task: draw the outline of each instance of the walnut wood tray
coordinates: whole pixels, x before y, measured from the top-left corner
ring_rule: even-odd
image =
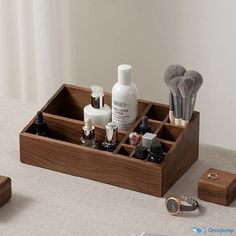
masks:
[[[83,119],[83,107],[90,103],[90,89],[69,85],[63,85],[53,96],[42,109],[45,119],[50,131],[50,137],[43,137],[34,134],[33,124],[35,120],[35,116],[20,134],[20,160],[24,163],[94,180],[160,197],[165,194],[168,190],[190,167],[198,158],[199,142],[199,113],[195,111],[187,128],[173,125],[169,123],[168,116],[168,106],[162,104],[141,100],[138,101],[139,115],[134,125],[128,132],[120,131],[118,135],[119,141],[119,145],[113,153],[105,151],[82,146],[80,145],[81,129],[84,124]],[[136,130],[144,115],[147,115],[152,126],[152,132],[157,134],[158,139],[161,143],[165,153],[165,160],[160,164],[153,163],[146,160],[140,160],[133,157],[135,149],[135,147],[128,144],[128,138],[129,132]],[[104,127],[100,126],[96,126],[96,139],[100,142],[104,141],[105,132]],[[105,93],[105,103],[111,106],[111,93]]]

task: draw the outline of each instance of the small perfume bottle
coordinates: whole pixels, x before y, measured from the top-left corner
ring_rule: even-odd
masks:
[[[36,117],[36,119],[34,123],[34,128],[36,133],[35,134],[40,136],[44,136],[47,137],[48,135],[48,129],[46,123],[44,119],[43,114],[41,111],[38,111]]]
[[[95,136],[95,128],[92,124],[91,119],[87,119],[86,121],[85,119],[85,124],[82,128],[82,133],[81,142],[83,146],[91,147],[94,148],[96,147]]]
[[[105,126],[105,140],[102,144],[102,146],[103,150],[110,151],[110,152],[114,151],[117,146],[117,139],[118,125],[116,123],[112,122],[108,122]]]
[[[148,117],[146,116],[144,116],[142,120],[142,122],[139,126],[139,132],[142,136],[143,135],[148,132],[151,133],[151,126],[149,124]]]
[[[163,160],[164,158],[163,151],[161,143],[160,143],[157,141],[156,141],[152,143],[150,147],[149,156],[148,161],[153,162],[160,164]]]

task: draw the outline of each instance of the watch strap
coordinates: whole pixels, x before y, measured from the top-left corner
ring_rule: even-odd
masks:
[[[182,201],[189,203],[188,204],[190,205],[181,204],[181,209],[179,210],[184,211],[192,211],[197,209],[198,207],[198,201],[188,196],[184,195],[179,195],[181,196],[178,196],[182,203]]]

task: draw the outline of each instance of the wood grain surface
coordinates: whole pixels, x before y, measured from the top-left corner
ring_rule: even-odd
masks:
[[[199,138],[199,113],[195,112],[187,128],[171,125],[168,120],[168,106],[162,104],[141,100],[138,101],[139,113],[136,121],[130,130],[126,132],[122,131],[118,133],[118,147],[113,153],[82,146],[80,142],[81,132],[83,124],[83,107],[90,103],[90,89],[69,85],[63,85],[46,104],[42,109],[47,124],[49,129],[49,137],[36,136],[33,127],[34,117],[30,122],[23,130],[20,135],[20,158],[21,162],[73,175],[91,179],[145,193],[160,197],[181,177],[198,158]],[[137,131],[139,125],[144,115],[148,115],[152,128],[152,132],[157,134],[158,139],[162,144],[166,156],[164,160],[161,164],[152,163],[145,160],[141,160],[134,158],[135,147],[130,145],[128,141],[128,136],[131,131]],[[104,127],[96,126],[96,140],[101,143],[104,139],[105,133]],[[105,93],[105,103],[111,105],[111,93]]]
[[[11,179],[9,177],[1,176],[0,177],[0,207],[10,200],[11,196],[12,196],[11,183]]]
[[[211,168],[210,168],[199,178],[198,183],[198,197],[203,200],[223,205],[229,205],[236,197],[236,173],[232,173],[217,169]],[[208,178],[208,174],[209,174],[212,173],[216,174],[220,177],[216,180]]]

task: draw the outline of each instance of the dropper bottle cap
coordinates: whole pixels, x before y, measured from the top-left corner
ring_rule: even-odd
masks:
[[[40,125],[45,124],[45,122],[42,111],[38,111],[36,117],[35,124]]]
[[[49,134],[48,130],[44,117],[42,111],[38,111],[36,117],[36,119],[34,123],[34,128],[37,135],[44,136],[48,136],[48,132]]]
[[[91,96],[91,103],[92,107],[93,107],[97,109],[101,109],[100,108],[104,107],[104,95],[103,88],[97,85],[92,85],[91,88],[92,91]]]
[[[105,142],[109,144],[116,145],[117,145],[118,131],[118,125],[116,123],[112,122],[108,122],[105,126],[105,131],[106,133],[105,138]]]
[[[157,157],[163,155],[163,151],[161,143],[160,143],[156,141],[157,142],[153,142],[150,147],[150,151],[151,155]]]
[[[95,139],[95,128],[92,124],[91,119],[87,119],[86,121],[85,119],[85,124],[82,128],[82,132],[83,132],[82,136],[84,140],[91,140]]]
[[[116,123],[112,122],[108,122],[105,126],[105,140],[102,144],[103,149],[107,151],[114,151],[117,145],[118,133],[118,125]]]
[[[145,115],[142,119],[142,121],[140,125],[139,126],[139,132],[142,134],[144,134],[148,132],[151,132],[151,126],[149,124],[148,117],[146,116]]]
[[[156,142],[153,142],[150,147],[150,156],[148,161],[154,162],[157,163],[161,163],[164,158],[163,151],[161,143],[160,144],[157,140]]]

